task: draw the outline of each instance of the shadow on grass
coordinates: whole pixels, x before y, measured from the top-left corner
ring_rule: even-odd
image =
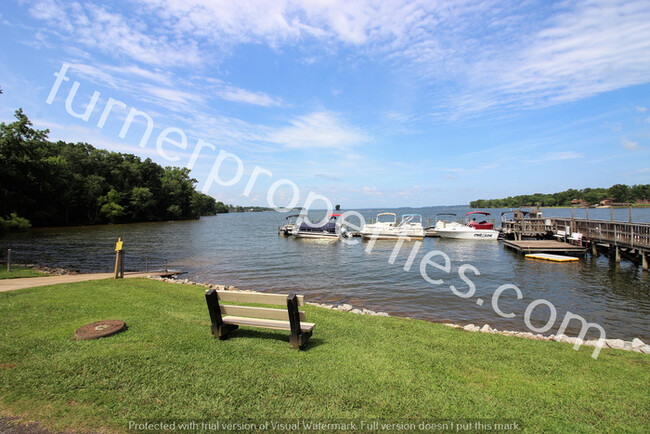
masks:
[[[229,334],[227,340],[243,338],[244,339],[249,338],[268,339],[285,342],[289,346],[289,335],[284,332],[279,332],[256,330],[242,329],[238,329]],[[303,350],[308,350],[319,346],[325,343],[324,340],[317,338],[310,338]]]

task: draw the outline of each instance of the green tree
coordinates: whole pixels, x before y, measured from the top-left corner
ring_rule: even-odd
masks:
[[[130,207],[133,220],[152,220],[155,206],[156,203],[152,193],[148,187],[133,187],[130,194]]]
[[[628,202],[630,199],[630,190],[628,186],[620,184],[616,184],[609,188],[609,192],[608,192],[610,196],[616,198],[616,202]]]
[[[99,201],[102,205],[100,211],[101,214],[112,223],[118,222],[126,213],[125,208],[119,203],[122,199],[122,195],[115,190],[116,189],[112,189],[104,196],[100,197]]]

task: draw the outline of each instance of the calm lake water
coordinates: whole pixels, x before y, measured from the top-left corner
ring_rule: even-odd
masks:
[[[277,235],[277,226],[285,222],[283,214],[273,212],[255,213],[225,214],[194,221],[41,229],[0,238],[0,252],[12,247],[15,262],[40,264],[77,269],[87,272],[112,271],[114,260],[113,248],[118,235],[125,240],[126,270],[160,269],[167,258],[169,268],[188,272],[182,277],[197,281],[233,285],[238,288],[274,292],[294,292],[307,294],[309,302],[344,303],[401,316],[482,326],[486,323],[499,329],[528,331],[524,322],[524,313],[530,302],[541,298],[550,301],[557,309],[557,321],[546,334],[556,333],[567,310],[605,327],[608,338],[639,339],[650,343],[650,275],[626,260],[617,265],[605,257],[592,258],[588,255],[577,263],[556,263],[528,260],[504,247],[500,242],[425,239],[409,272],[403,269],[415,243],[404,243],[393,264],[388,263],[396,243],[378,240],[371,251],[367,252],[368,243],[356,239],[356,244],[286,238]],[[445,252],[451,259],[450,273],[427,267],[430,278],[445,281],[438,285],[426,282],[420,274],[420,261],[426,253],[435,250]],[[470,210],[465,207],[432,207],[434,208],[359,211],[367,218],[375,217],[377,212],[418,213],[433,220],[436,213],[451,212],[461,215]],[[477,277],[470,271],[466,275],[476,286],[476,293],[470,298],[464,299],[452,294],[449,284],[466,293],[468,286],[459,276],[458,268],[468,263],[480,271]],[[499,302],[500,310],[517,315],[510,319],[497,315],[490,304],[494,291],[503,284],[517,285],[524,297],[518,301],[513,290],[504,291]],[[538,305],[532,317],[532,324],[540,328],[549,319],[549,308]],[[650,222],[650,209],[633,209],[633,221]],[[543,216],[571,216],[571,209],[543,209]],[[610,209],[591,209],[589,218],[610,219]],[[615,220],[628,220],[628,209],[616,209]],[[571,336],[578,330],[575,320],[568,330]],[[576,219],[584,217],[584,210],[575,210]],[[311,212],[310,216],[320,219],[324,212]],[[500,210],[490,210],[498,222]],[[479,307],[477,299],[485,301]]]

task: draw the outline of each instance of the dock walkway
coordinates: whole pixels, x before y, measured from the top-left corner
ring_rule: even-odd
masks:
[[[586,253],[586,248],[579,245],[575,245],[563,242],[551,240],[502,240],[505,246],[524,254],[537,253],[562,253],[572,255],[582,255]]]
[[[0,292],[5,292],[27,288],[67,283],[72,283],[84,281],[98,280],[112,278],[115,273],[90,273],[86,274],[64,275],[8,279],[0,279]],[[170,273],[135,272],[125,272],[123,278],[134,278],[156,276],[164,275]]]

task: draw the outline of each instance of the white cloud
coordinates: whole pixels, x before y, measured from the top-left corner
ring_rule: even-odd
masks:
[[[399,76],[406,80],[416,79],[421,87],[429,88],[432,82],[445,84],[437,94],[437,104],[457,115],[475,113],[501,107],[541,107],[585,98],[601,93],[650,81],[650,4],[645,0],[581,0],[559,4],[540,1],[530,3],[511,0],[462,0],[454,2],[423,0],[390,1],[382,0],[338,0],[326,1],[300,0],[269,0],[262,3],[252,0],[142,0],[119,11],[119,5],[106,6],[97,2],[64,2],[60,0],[33,0],[30,10],[33,16],[66,35],[68,42],[101,50],[105,54],[155,66],[191,67],[225,59],[241,44],[264,44],[279,51],[288,46],[298,46],[305,57],[297,62],[320,62],[317,53],[335,53],[342,48],[351,49],[354,55],[387,62],[406,73]],[[262,92],[253,92],[232,86],[220,88],[219,93],[226,100],[276,107],[281,101]],[[130,73],[146,76],[144,68]],[[442,107],[431,107],[438,114]]]
[[[147,28],[135,10],[130,10],[128,16],[115,12],[111,12],[102,6],[88,2],[66,2],[55,0],[36,0],[31,3],[30,11],[33,16],[46,22],[53,28],[66,32],[68,41],[98,49],[104,53],[116,56],[125,56],[143,63],[154,65],[195,65],[200,63],[199,50],[195,41],[187,41],[183,38],[174,38],[161,26]]]
[[[622,137],[621,138],[621,145],[627,150],[636,150],[642,148],[638,145],[638,141],[633,141],[626,139],[628,138],[624,136]]]
[[[258,105],[266,107],[274,106],[278,106],[282,103],[279,99],[275,99],[262,92],[252,92],[244,89],[228,86],[218,91],[218,95],[223,99],[235,102],[241,102],[254,105]]]
[[[516,105],[526,107],[544,106],[581,99],[600,93],[648,82],[650,75],[650,5],[644,1],[585,1],[565,4],[566,9],[550,17],[546,25],[530,34],[511,35],[521,39],[519,43],[513,41],[514,50],[504,46],[499,48],[501,52],[487,51],[488,56],[469,66],[467,89],[452,103],[458,111],[472,112],[484,110],[491,107]]]
[[[376,187],[371,187],[363,186],[361,190],[363,194],[368,195],[381,196],[384,194]]]
[[[194,92],[179,89],[174,87],[173,78],[166,74],[145,70],[133,65],[121,67],[103,64],[93,65],[70,62],[70,72],[68,76],[74,80],[79,80],[79,76],[99,86],[105,86],[142,101],[152,102],[175,111],[195,105],[204,101],[204,95],[198,91]],[[150,82],[159,83],[163,84],[151,84]],[[145,79],[143,81],[137,79]]]
[[[645,113],[647,110],[647,108],[645,107],[640,106],[636,107],[636,110],[641,113]]]
[[[368,135],[359,129],[349,125],[337,114],[325,111],[311,113],[292,119],[289,126],[283,127],[270,132],[266,137],[266,141],[283,145],[288,148],[304,149],[313,148],[330,148],[334,150],[348,148],[366,143],[371,139]]]

